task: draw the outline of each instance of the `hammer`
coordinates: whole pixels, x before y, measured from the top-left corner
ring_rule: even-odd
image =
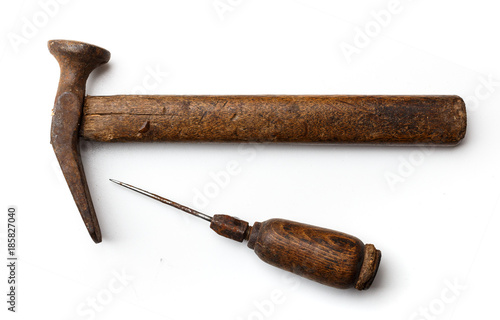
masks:
[[[466,112],[464,100],[457,96],[408,96],[290,95],[278,96],[272,95],[250,96],[243,95],[215,96],[163,96],[149,95],[85,96],[85,86],[89,75],[96,68],[110,60],[110,52],[100,47],[76,41],[54,40],[48,42],[49,50],[59,63],[61,74],[53,111],[50,141],[81,216],[92,239],[97,243],[102,241],[101,231],[88,188],[80,155],[79,139],[108,142],[148,141],[213,142],[336,143],[392,145],[431,145],[454,146],[462,140],[466,131]]]

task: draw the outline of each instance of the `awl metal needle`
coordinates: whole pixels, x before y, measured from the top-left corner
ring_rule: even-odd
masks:
[[[212,221],[212,217],[200,212],[170,200],[142,189],[133,186],[123,182],[113,179],[108,179],[111,181],[124,187],[132,190],[142,194],[166,204],[193,215],[210,222]]]

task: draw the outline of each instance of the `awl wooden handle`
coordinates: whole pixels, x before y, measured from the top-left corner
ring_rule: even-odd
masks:
[[[381,253],[371,244],[365,245],[358,238],[336,231],[282,219],[271,219],[260,223],[255,223],[249,236],[248,247],[252,248],[260,259],[272,265],[328,286],[343,288],[354,287],[359,290],[364,290],[369,288],[377,272],[381,257]]]
[[[331,287],[344,288],[354,287],[359,290],[369,289],[377,273],[382,253],[371,244],[366,245],[356,237],[337,231],[282,219],[272,219],[261,222],[256,222],[252,228],[247,222],[227,215],[214,215],[210,227],[220,235],[239,242],[248,240],[248,247],[254,250],[258,257],[265,262],[277,267]]]

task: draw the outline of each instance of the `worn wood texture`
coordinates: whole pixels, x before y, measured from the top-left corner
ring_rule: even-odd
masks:
[[[373,245],[365,245],[357,238],[340,232],[281,219],[271,219],[260,223],[255,223],[250,233],[248,246],[253,249],[259,258],[272,265],[328,286],[343,288],[355,287],[361,291],[369,288],[376,274],[380,262],[381,254]]]
[[[225,237],[236,241],[241,242],[246,239],[249,226],[248,222],[242,220],[228,215],[222,215],[218,214],[214,215],[211,221],[210,228],[214,230],[218,234]]]
[[[86,139],[100,141],[192,141],[215,142],[298,142],[408,144],[424,144],[455,145],[464,137],[466,129],[466,114],[464,101],[458,96],[241,96],[128,96],[88,96],[85,101],[84,110],[80,134]]]

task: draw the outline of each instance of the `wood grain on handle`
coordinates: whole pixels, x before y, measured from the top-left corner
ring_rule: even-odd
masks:
[[[189,141],[216,142],[298,142],[398,144],[402,145],[413,144],[455,145],[461,141],[466,132],[466,113],[464,101],[459,96],[351,96],[334,95],[330,96],[101,96],[88,96],[85,101],[80,134],[84,139],[100,141]]]
[[[272,219],[259,223],[255,223],[250,234],[248,246],[253,249],[259,258],[272,265],[328,286],[343,288],[355,287],[360,290],[368,289],[376,274],[380,260],[381,254],[373,245],[365,245],[357,238],[340,232],[282,219]]]

